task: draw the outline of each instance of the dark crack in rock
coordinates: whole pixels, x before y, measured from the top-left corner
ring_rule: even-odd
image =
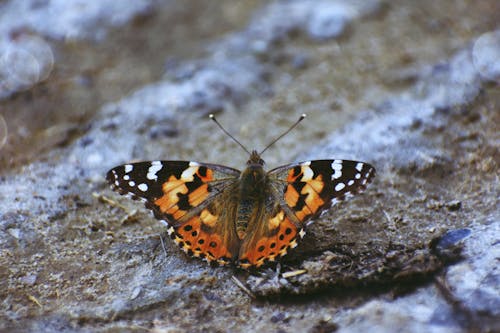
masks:
[[[361,292],[377,294],[390,289],[407,289],[416,288],[429,281],[447,265],[456,262],[460,259],[460,245],[448,246],[447,251],[435,252],[430,247],[425,245],[415,248],[408,247],[402,244],[389,244],[383,253],[372,250],[367,245],[364,252],[354,252],[350,246],[338,247],[335,252],[326,251],[321,255],[304,260],[297,269],[300,274],[290,278],[285,277],[295,271],[289,271],[269,277],[265,274],[250,277],[247,282],[252,292],[257,296],[266,298],[293,297],[328,293],[333,294],[342,294],[352,292]]]

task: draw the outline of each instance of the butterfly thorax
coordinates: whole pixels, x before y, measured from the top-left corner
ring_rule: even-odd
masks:
[[[247,163],[247,168],[240,174],[239,191],[239,201],[236,222],[236,231],[239,238],[242,239],[245,237],[247,229],[251,220],[256,220],[257,215],[260,214],[259,208],[264,206],[260,203],[266,199],[267,181],[267,175],[263,168],[264,162],[256,151],[253,151]]]

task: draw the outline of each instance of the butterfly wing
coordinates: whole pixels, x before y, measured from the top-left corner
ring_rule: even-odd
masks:
[[[243,242],[239,252],[239,262],[242,267],[260,266],[267,260],[274,261],[275,257],[285,255],[288,249],[297,246],[298,237],[302,238],[305,234],[304,228],[311,220],[327,210],[336,203],[364,190],[375,174],[375,169],[370,164],[362,162],[345,160],[317,160],[283,166],[272,170],[268,174],[269,196],[265,211],[261,214],[263,222],[249,224],[254,226]]]
[[[306,223],[327,210],[335,204],[365,190],[368,183],[372,180],[375,175],[375,168],[368,163],[356,161],[335,159],[337,160],[322,160],[308,161],[277,168],[268,172],[274,180],[276,191],[281,192],[280,199],[284,201],[285,207],[290,209],[298,221],[302,224]]]
[[[234,229],[228,221],[234,221],[236,215],[237,203],[235,198],[231,197],[231,188],[237,185],[237,180],[240,173],[238,170],[218,165],[183,161],[153,161],[121,165],[110,170],[107,174],[107,179],[114,190],[145,202],[146,207],[152,210],[156,218],[165,221],[169,227],[169,234],[184,251],[191,255],[204,258],[208,261],[217,261],[222,264],[234,259],[238,250],[238,239]]]

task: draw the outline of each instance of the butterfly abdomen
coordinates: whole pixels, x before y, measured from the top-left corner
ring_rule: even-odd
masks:
[[[259,207],[262,207],[262,203],[266,196],[266,192],[267,176],[263,169],[262,165],[258,164],[251,164],[242,173],[240,177],[239,196],[239,200],[235,224],[237,234],[241,241],[245,236],[249,226],[249,222],[255,214],[258,214]]]
[[[245,237],[248,226],[249,221],[252,215],[255,208],[256,208],[256,204],[255,200],[251,200],[245,199],[247,200],[240,200],[238,207],[235,224],[237,236],[241,241]]]

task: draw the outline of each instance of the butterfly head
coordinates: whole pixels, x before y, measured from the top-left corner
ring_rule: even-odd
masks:
[[[258,151],[253,150],[247,163],[247,167],[245,171],[244,171],[242,175],[242,179],[246,179],[250,182],[254,184],[259,184],[263,181],[265,177],[265,173],[263,167],[265,162],[264,161],[257,152]]]
[[[263,167],[264,161],[255,150],[251,152],[249,160],[247,162],[247,166],[240,176],[241,184],[240,188],[246,197],[247,196],[254,197],[260,193],[263,189],[262,183],[266,181],[266,173]]]
[[[250,168],[254,167],[255,168],[262,168],[265,163],[263,159],[261,158],[259,152],[258,154],[256,150],[253,150],[250,155],[249,159],[247,162],[247,166]]]

